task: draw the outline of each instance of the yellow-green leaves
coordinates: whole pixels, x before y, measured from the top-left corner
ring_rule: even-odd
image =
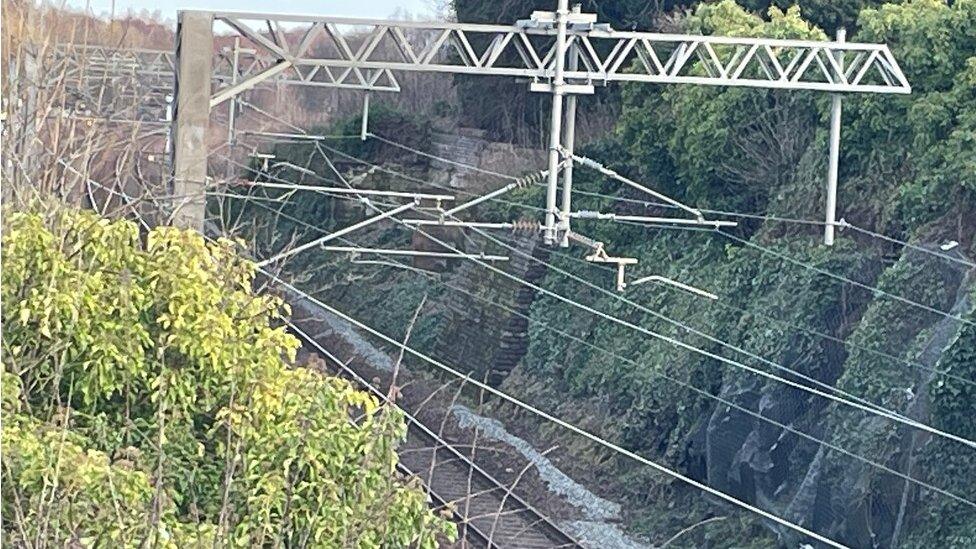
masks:
[[[452,535],[450,524],[430,513],[422,492],[393,474],[396,444],[406,431],[400,416],[345,381],[293,366],[300,342],[279,326],[287,308],[278,297],[253,294],[254,265],[238,256],[238,244],[226,239],[211,244],[193,232],[163,226],[147,233],[144,244],[134,223],[106,220],[90,212],[61,209],[50,212],[9,212],[3,218],[3,378],[4,506],[15,500],[12,486],[18,489],[20,517],[37,519],[41,512],[59,522],[45,541],[57,545],[73,539],[82,544],[135,546],[144,540],[163,546],[220,545],[308,545],[342,547],[435,546],[437,535]],[[12,507],[4,507],[5,516],[17,516]]]

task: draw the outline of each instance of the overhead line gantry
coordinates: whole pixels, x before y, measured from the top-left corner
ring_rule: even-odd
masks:
[[[558,0],[556,11],[535,11],[529,18],[505,25],[404,21],[248,12],[183,10],[178,17],[174,129],[174,194],[201,198],[182,205],[177,219],[185,225],[198,227],[202,224],[207,154],[205,138],[210,110],[267,81],[365,91],[362,139],[367,139],[368,93],[400,90],[396,73],[413,71],[509,77],[528,81],[530,90],[552,95],[543,239],[547,244],[568,246],[572,237],[571,218],[612,219],[613,214],[572,211],[573,163],[594,164],[574,155],[576,97],[613,82],[633,82],[827,92],[832,94],[824,242],[832,244],[836,218],[836,199],[841,117],[841,93],[910,94],[911,87],[887,45],[847,42],[842,30],[834,41],[798,40],[617,31],[564,0]],[[212,89],[212,59],[215,27],[248,43],[247,74],[216,90]],[[699,214],[681,222],[716,225]]]

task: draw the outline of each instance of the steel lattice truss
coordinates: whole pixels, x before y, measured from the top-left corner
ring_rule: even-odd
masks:
[[[48,56],[47,72],[51,77],[63,80],[69,100],[66,106],[71,115],[98,117],[106,120],[150,122],[165,121],[173,89],[176,54],[171,50],[159,50],[139,48],[123,48],[98,45],[65,43],[57,46]],[[231,81],[247,79],[264,71],[276,62],[275,57],[248,52],[241,55],[237,67],[238,77],[233,77],[232,51],[225,50],[215,53],[213,83],[215,89],[226,88]]]
[[[49,77],[63,80],[69,102],[65,106],[70,115],[95,117],[118,121],[156,122],[165,120],[168,107],[167,97],[172,93],[175,55],[170,51],[77,44],[60,44],[48,54],[45,70]]]
[[[524,77],[538,84],[534,89],[545,92],[555,73],[555,28],[536,17],[511,25],[492,25],[398,21],[332,17],[314,17],[253,13],[214,13],[214,19],[236,31],[270,59],[252,78],[239,84],[241,91],[271,77],[298,83],[364,89],[399,90],[393,71],[420,71]],[[579,13],[579,21],[567,29],[567,47],[575,50],[579,63],[576,69],[567,68],[563,74],[570,91],[585,91],[588,86],[628,81],[844,92],[910,93],[910,85],[887,46],[880,44],[662,34],[643,32],[619,32],[595,23],[595,17]],[[297,25],[302,31],[298,36],[292,29]]]
[[[174,68],[174,53],[170,50],[159,50],[136,48],[119,48],[99,45],[79,44],[59,44],[56,49],[59,54],[66,56],[70,65],[68,76],[94,75],[103,74],[113,75],[130,74],[154,78],[161,84],[170,84]]]

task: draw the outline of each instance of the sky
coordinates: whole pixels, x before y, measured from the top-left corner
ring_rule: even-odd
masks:
[[[113,5],[117,14],[123,14],[129,11],[139,14],[145,10],[151,13],[158,11],[164,19],[175,21],[177,9],[186,8],[325,15],[376,18],[388,18],[397,13],[401,15],[405,12],[422,19],[427,19],[436,11],[434,6],[442,2],[435,0],[279,0],[272,1],[263,0],[67,0],[67,5],[72,8],[84,10],[87,6],[95,15],[108,16],[111,12]]]

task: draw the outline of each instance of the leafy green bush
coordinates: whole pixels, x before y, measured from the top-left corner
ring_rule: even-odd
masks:
[[[429,512],[423,491],[397,476],[395,445],[406,434],[402,416],[344,381],[293,366],[299,342],[277,325],[289,309],[279,298],[251,293],[254,265],[240,259],[232,241],[207,242],[195,233],[162,226],[142,236],[133,222],[105,220],[90,212],[54,208],[46,212],[8,212],[3,221],[3,363],[4,367],[3,476],[4,533],[13,541],[40,540],[41,544],[83,543],[136,545],[146,541],[182,547],[199,542],[229,545],[408,546],[434,547],[439,535],[453,536],[453,526]]]

